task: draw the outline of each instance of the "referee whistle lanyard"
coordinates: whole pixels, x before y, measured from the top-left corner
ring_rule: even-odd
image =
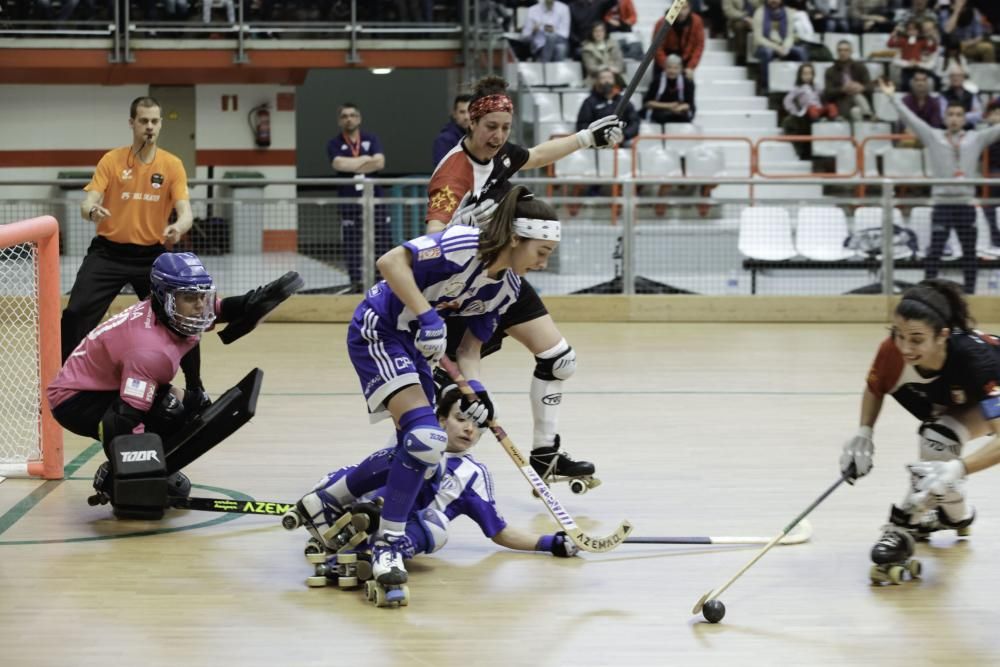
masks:
[[[953,176],[957,178],[961,178],[965,176],[964,172],[961,169],[961,143],[965,133],[964,131],[960,131],[953,134],[951,133],[945,132],[945,136],[952,149],[956,166],[956,169]],[[953,139],[954,137],[958,139]]]

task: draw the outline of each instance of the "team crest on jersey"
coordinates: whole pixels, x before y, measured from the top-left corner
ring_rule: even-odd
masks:
[[[159,189],[164,182],[164,176],[158,173],[154,173],[151,177],[151,184],[154,189]]]
[[[511,164],[510,157],[505,155],[502,160],[502,164],[503,164],[505,168],[510,168]]]
[[[453,212],[458,205],[458,198],[448,185],[445,186],[433,194],[430,199],[430,208],[443,211],[447,213]]]
[[[953,387],[950,392],[952,401],[954,404],[959,405],[966,403],[967,399],[966,395],[963,389],[957,387]]]
[[[133,169],[127,168],[122,170],[120,180],[126,181],[132,179]]]
[[[428,249],[418,251],[417,261],[422,261],[434,259],[439,258],[442,254],[440,246],[435,246]]]
[[[475,300],[467,303],[461,310],[461,315],[465,316],[476,315],[484,313],[486,309],[485,304],[482,300]]]
[[[445,286],[442,295],[446,297],[451,298],[458,296],[463,290],[465,286],[464,281],[453,281]]]

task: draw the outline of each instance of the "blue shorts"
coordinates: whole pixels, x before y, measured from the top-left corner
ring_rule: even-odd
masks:
[[[410,333],[397,330],[389,323],[385,322],[363,301],[356,310],[348,329],[347,342],[349,356],[359,378],[362,391],[367,403],[372,423],[388,416],[385,401],[392,395],[401,389],[411,385],[420,385],[423,389],[429,404],[434,406],[434,385],[430,366],[415,347],[413,337]]]

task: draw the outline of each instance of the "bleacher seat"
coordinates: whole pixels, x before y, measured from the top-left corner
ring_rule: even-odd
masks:
[[[931,219],[932,208],[928,206],[916,206],[911,209],[907,227],[913,230],[917,237],[918,241],[918,246],[921,256],[925,255],[930,243],[932,222]]]
[[[833,63],[827,62],[812,63],[815,71],[815,86],[818,91],[822,92],[825,87],[825,79],[826,71],[831,67]]]
[[[644,73],[635,90],[632,101],[638,107],[638,103],[641,99],[644,92],[649,88],[652,78],[652,72],[654,68],[651,64]],[[638,69],[641,63],[636,61],[626,61],[626,66],[624,75],[625,81],[630,81],[635,73]]]
[[[596,176],[597,172],[595,150],[579,150],[571,153],[558,161],[554,164],[555,172],[555,176],[559,178],[583,178]]]
[[[631,176],[632,172],[632,165],[631,167],[632,155],[630,149],[616,149],[614,150],[607,149],[596,151],[597,163],[597,175],[602,178],[606,178],[622,176]]]
[[[536,129],[535,142],[541,143],[550,139],[555,135],[566,135],[575,133],[576,129],[576,125],[564,122],[544,122],[535,124]]]
[[[640,121],[639,136],[644,137],[652,135],[660,135],[664,134],[663,124],[646,121]],[[662,145],[662,139],[658,140],[643,139],[643,143],[657,143],[658,145]]]
[[[787,209],[783,207],[756,206],[743,208],[740,215],[738,238],[738,248],[740,253],[749,258],[764,260],[777,261],[789,259],[797,255],[793,242],[791,221]]]
[[[590,91],[564,91],[561,93],[562,113],[562,117],[564,121],[574,123],[576,122],[581,106],[590,94]]]
[[[648,178],[652,177],[675,178],[683,175],[680,156],[677,152],[665,149],[656,142],[641,142],[637,143],[635,172],[637,176]]]
[[[517,68],[518,76],[527,88],[545,86],[545,76],[543,67],[544,63],[530,62],[519,62]]]
[[[810,259],[821,261],[830,261],[847,259],[855,254],[844,247],[844,242],[849,233],[846,217],[842,209],[835,206],[807,206],[799,209],[797,218],[795,247],[798,253]]]
[[[663,126],[663,134],[669,137],[673,136],[696,137],[703,134],[702,130],[699,125],[692,123],[665,123]],[[677,153],[683,156],[691,149],[699,144],[700,140],[673,140],[667,139],[663,144],[668,148],[675,148]]]
[[[882,174],[887,177],[915,178],[924,177],[922,150],[913,148],[890,148],[884,152]]]
[[[868,60],[873,52],[890,50],[887,44],[890,37],[890,33],[863,33],[861,36],[861,58]]]
[[[769,92],[776,93],[780,92],[783,93],[790,90],[794,87],[798,68],[802,64],[798,62],[788,61],[772,60],[769,64],[768,70],[769,76]]]
[[[975,83],[981,91],[1000,91],[1000,65],[993,63],[970,63],[968,67],[971,81]]]
[[[690,147],[685,154],[685,174],[689,177],[715,177],[725,175],[725,162],[722,149],[716,146],[706,146],[701,145]]]
[[[867,61],[865,63],[872,81],[884,76],[885,74],[885,64],[877,61]]]
[[[814,122],[811,127],[811,133],[813,137],[851,136],[851,131],[850,123],[844,121]],[[829,140],[819,140],[813,142],[812,150],[813,156],[836,157],[842,146],[846,145],[854,147],[848,142],[841,142]]]
[[[533,91],[530,96],[529,103],[534,109],[532,116],[537,123],[546,122],[562,122],[562,115],[560,103],[560,97],[558,93]]]
[[[854,221],[853,228],[855,232],[865,229],[872,228],[881,228],[883,224],[883,208],[876,206],[861,206],[856,209],[854,213]],[[892,215],[894,226],[904,226],[902,213],[899,208],[894,207]],[[910,258],[910,254],[904,247],[894,247],[894,257],[898,259],[905,259]]]
[[[545,85],[551,87],[580,87],[583,82],[582,72],[580,63],[575,61],[546,62],[544,65]]]

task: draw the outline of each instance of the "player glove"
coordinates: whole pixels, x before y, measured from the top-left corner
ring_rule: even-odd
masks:
[[[457,208],[452,217],[448,225],[461,225],[473,227],[479,227],[489,222],[492,218],[498,206],[498,202],[489,197],[478,202],[465,203]]]
[[[183,404],[186,418],[190,419],[199,414],[205,409],[211,405],[211,400],[203,385],[199,382],[198,386],[186,387],[184,393]]]
[[[907,465],[912,475],[911,483],[913,491],[905,504],[915,507],[928,508],[940,503],[940,499],[947,495],[958,492],[967,473],[964,463],[961,459],[955,459],[948,461],[923,461]]]
[[[848,481],[851,482],[869,473],[873,464],[872,460],[874,449],[872,437],[873,433],[871,426],[860,426],[856,435],[845,443],[840,459],[840,468],[843,475],[848,476]]]
[[[536,551],[548,551],[557,557],[566,558],[574,557],[579,550],[575,543],[570,540],[565,532],[561,531],[554,534],[541,536],[536,546]]]
[[[428,362],[433,364],[445,354],[447,343],[446,326],[443,320],[433,308],[418,315],[419,329],[415,338],[415,346]]]
[[[476,397],[474,400],[470,397],[463,395],[461,399],[460,408],[461,412],[468,418],[475,422],[479,428],[484,428],[495,418],[495,408],[487,392],[482,384],[475,380],[469,380],[469,386],[476,392]]]
[[[590,124],[586,130],[581,130],[575,134],[580,148],[613,148],[624,140],[624,122],[615,115],[609,115],[595,121]]]

